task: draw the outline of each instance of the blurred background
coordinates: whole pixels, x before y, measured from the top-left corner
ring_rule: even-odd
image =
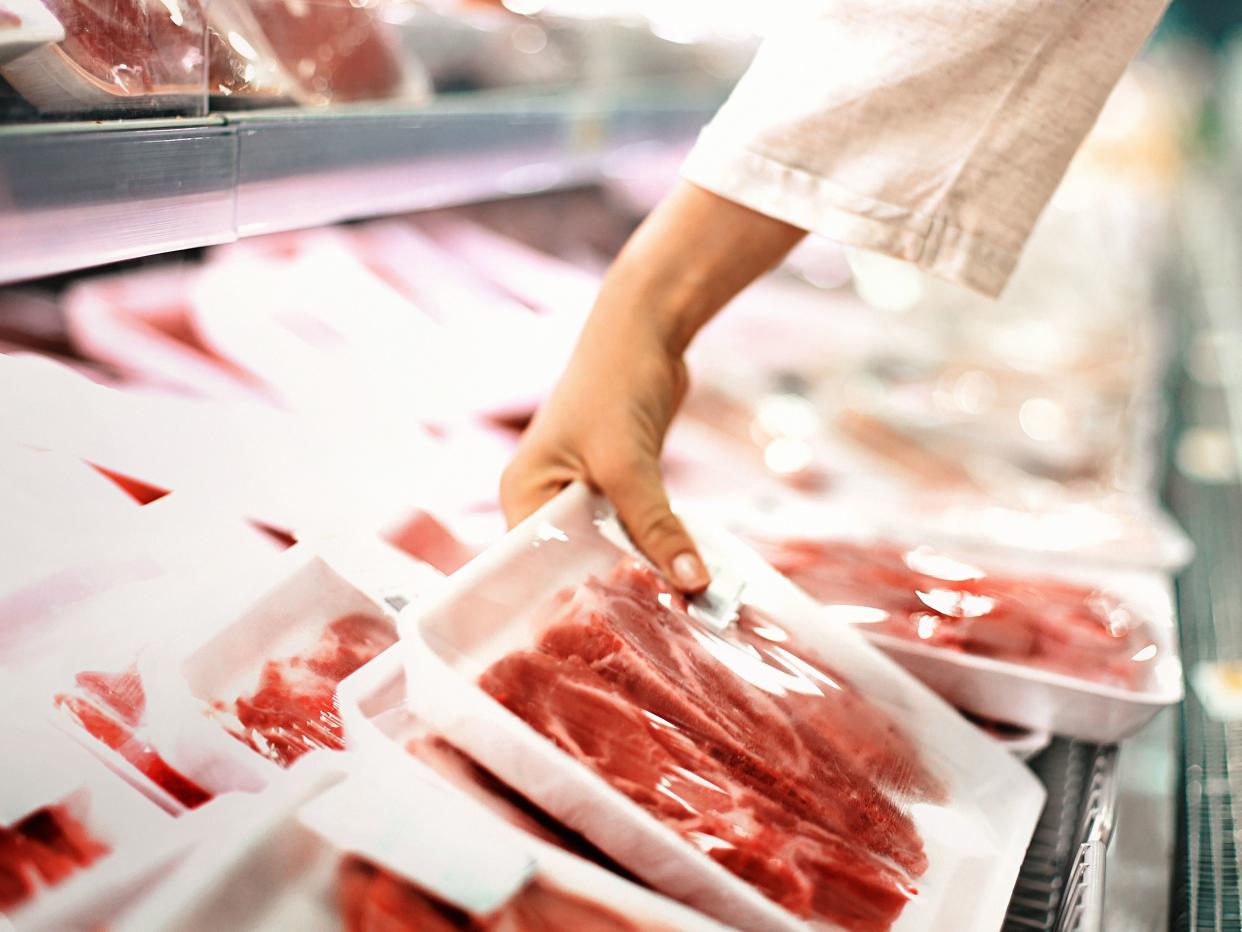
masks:
[[[37,666],[72,637],[70,607],[107,591],[107,576],[73,574],[128,539],[160,553],[159,570],[209,562],[224,577],[256,551],[364,532],[447,573],[504,533],[495,485],[524,425],[561,370],[608,261],[676,178],[679,162],[762,41],[798,4],[731,5],[637,0],[471,2],[383,0],[0,0],[0,502],[0,563],[0,670]],[[1187,699],[1118,747],[1058,739],[1035,762],[1052,801],[1010,907],[1010,928],[1237,929],[1242,917],[1234,807],[1242,802],[1242,729],[1195,685],[1197,673],[1242,663],[1242,5],[1211,0],[1176,0],[1156,36],[1122,81],[1043,219],[1004,298],[988,302],[892,261],[811,238],[711,324],[691,352],[694,388],[665,452],[673,495],[742,529],[783,513],[828,514],[899,536],[951,541],[1052,566],[1087,563],[1175,576]],[[117,513],[28,459],[33,450],[89,465],[131,494],[134,512]]]

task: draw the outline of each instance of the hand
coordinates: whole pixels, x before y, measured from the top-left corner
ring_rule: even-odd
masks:
[[[531,424],[501,482],[501,500],[510,524],[523,518],[574,480],[586,480],[610,499],[636,546],[678,586],[691,593],[703,589],[709,580],[694,543],[670,509],[658,463],[666,432],[687,388],[686,366],[680,354],[669,348],[644,316],[601,310],[598,304],[564,375]]]
[[[521,520],[574,480],[585,480],[609,498],[636,546],[676,585],[689,593],[703,590],[710,580],[693,541],[670,508],[658,465],[665,435],[689,385],[683,354],[693,335],[739,291],[782,258],[806,233],[684,182],[670,194],[635,233],[609,271],[565,374],[530,426],[501,481],[501,502],[510,525]]]

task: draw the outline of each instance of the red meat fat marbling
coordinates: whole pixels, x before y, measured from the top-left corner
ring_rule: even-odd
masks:
[[[479,680],[486,692],[710,857],[798,917],[823,919],[866,932],[888,929],[909,900],[928,864],[921,837],[898,801],[943,801],[946,788],[924,765],[913,742],[886,713],[867,702],[847,678],[808,658],[776,622],[745,606],[733,633],[711,633],[688,616],[686,601],[649,570],[624,560],[605,581],[593,578],[559,601],[558,616],[533,649],[514,652],[491,666]]]

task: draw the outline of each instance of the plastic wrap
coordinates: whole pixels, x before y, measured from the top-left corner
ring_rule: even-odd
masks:
[[[856,625],[866,636],[957,706],[984,717],[1101,742],[1115,742],[1147,722],[1161,707],[1180,701],[1182,689],[1170,584],[1162,575],[1114,570],[1072,570],[990,556],[982,561],[960,548],[924,545],[909,537],[897,543],[863,533],[856,521],[832,531],[829,515],[802,512],[790,517],[782,535],[773,534],[773,525],[752,535],[760,551],[782,572],[820,602],[839,620]]]
[[[680,596],[613,542],[603,504],[575,485],[446,583],[445,592],[402,618],[412,712],[504,781],[656,888],[741,928],[794,929],[843,923],[855,929],[986,929],[997,924],[1044,798],[1038,782],[998,746],[783,579],[732,538],[699,525],[691,529],[717,577],[744,581],[740,617],[723,633],[699,621]]]
[[[109,364],[129,377],[184,390],[206,397],[252,401],[270,400],[248,373],[213,355],[196,333],[189,315],[188,291],[193,273],[181,268],[170,271],[160,269],[89,278],[73,286],[64,297],[64,312],[75,348],[93,359]]]
[[[228,595],[216,595],[189,580],[174,580],[103,600],[91,615],[77,617],[81,641],[39,679],[59,683],[52,720],[152,800],[176,815],[203,805],[221,794],[259,790],[286,766],[312,750],[344,748],[335,686],[393,642],[396,633],[385,607],[354,587],[320,558],[298,547],[247,580],[237,576]],[[412,593],[439,580],[437,573],[401,557],[402,564],[371,575],[368,582]],[[151,600],[172,593],[173,599],[157,603],[183,605],[176,633],[160,627]],[[106,625],[119,614],[130,622],[123,636],[105,644]],[[356,550],[352,562],[364,562]]]
[[[427,929],[450,928],[489,929],[678,930],[712,932],[716,924],[633,884],[547,846],[527,845],[525,838],[471,800],[461,796],[408,756],[394,749],[392,757],[301,761],[260,797],[223,811],[197,851],[114,926],[120,930],[159,928],[198,929]]]
[[[381,4],[374,2],[355,3],[347,0],[248,0],[247,7],[285,72],[296,81],[303,101],[321,104],[350,101],[407,98],[423,99],[430,91],[420,67],[402,56],[390,27],[380,15]]]
[[[167,4],[149,0],[111,0],[89,3],[82,0],[49,0],[47,6],[64,28],[64,41],[39,48],[0,66],[0,74],[39,111],[49,114],[135,113],[152,112],[197,115],[205,114],[207,97],[206,23],[203,7],[195,0]]]
[[[286,72],[268,42],[247,0],[210,0],[207,9],[208,88],[214,107],[271,105],[290,102],[299,96],[299,87]]]

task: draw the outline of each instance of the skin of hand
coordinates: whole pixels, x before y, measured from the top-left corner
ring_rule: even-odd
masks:
[[[584,480],[608,497],[635,545],[673,582],[689,593],[703,590],[710,578],[690,536],[670,508],[659,463],[666,432],[689,386],[684,353],[693,336],[742,289],[778,263],[806,232],[683,181],[663,200],[633,234],[606,275],[565,373],[530,425],[501,481],[501,503],[511,527],[575,480]]]

